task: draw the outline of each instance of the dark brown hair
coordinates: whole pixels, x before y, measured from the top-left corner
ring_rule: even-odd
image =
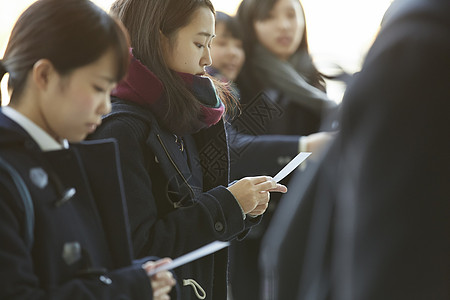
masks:
[[[246,57],[251,57],[255,46],[259,43],[257,37],[254,26],[256,21],[262,21],[268,18],[271,10],[279,0],[243,0],[238,8],[237,17],[242,31],[245,38],[243,44]],[[304,63],[307,62],[309,66],[301,66],[301,68],[294,66],[297,69],[307,70],[304,75],[309,83],[325,92],[325,84],[321,74],[318,71],[314,65],[309,50],[306,25],[305,25],[302,40],[296,52],[302,52],[310,59],[301,61]],[[305,20],[305,15],[303,6],[299,0],[302,10],[303,17]]]
[[[218,23],[219,24],[224,24],[225,28],[227,34],[229,34],[234,38],[242,41],[243,39],[242,31],[236,18],[229,15],[223,12],[217,10],[216,15],[216,27]]]
[[[28,74],[38,60],[43,59],[48,59],[59,73],[64,76],[77,68],[90,64],[100,58],[107,50],[112,49],[116,52],[117,60],[117,71],[116,78],[118,82],[125,75],[129,61],[129,41],[125,28],[104,11],[89,0],[38,0],[24,11],[17,21],[13,29],[3,58],[0,65],[0,80],[7,71],[9,75],[8,87],[12,90],[11,102],[20,95],[25,85]]]
[[[111,7],[110,13],[121,20],[129,32],[134,56],[140,61],[160,79],[166,91],[168,111],[163,122],[177,122],[182,127],[186,124],[190,124],[194,119],[198,119],[200,112],[200,103],[186,87],[179,76],[174,71],[170,70],[165,62],[163,48],[160,37],[161,32],[168,38],[170,43],[173,43],[177,33],[181,28],[188,25],[196,11],[202,7],[208,7],[215,16],[215,10],[210,0],[116,0]],[[227,88],[211,76],[219,96],[228,109],[233,100]]]

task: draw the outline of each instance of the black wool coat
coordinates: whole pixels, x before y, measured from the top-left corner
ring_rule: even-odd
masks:
[[[366,300],[428,299],[443,300],[450,299],[450,146],[448,116],[450,109],[450,54],[450,3],[445,0],[396,0],[386,13],[378,36],[368,54],[361,71],[347,90],[342,103],[341,129],[321,163],[292,179],[296,191],[283,199],[264,240],[261,263],[264,274],[264,286],[268,287],[265,299],[301,299]]]
[[[0,299],[152,299],[152,291],[149,280],[140,264],[133,264],[130,238],[120,175],[115,143],[111,141],[99,141],[70,145],[69,149],[47,152],[43,152],[30,136],[18,125],[0,112],[0,157],[17,171],[27,187],[31,197],[34,209],[34,223],[31,227],[33,241],[30,248],[25,241],[26,219],[24,202],[9,174],[4,171],[0,171]],[[75,194],[63,200],[66,190],[75,188]]]
[[[276,134],[305,136],[320,131],[324,116],[298,104],[284,92],[262,84],[255,76],[255,70],[246,64],[243,68],[236,82],[240,92],[240,102],[242,107],[243,113],[241,117],[241,122],[247,125],[248,134],[256,135],[267,134]],[[259,96],[262,91],[266,97]]]
[[[183,151],[180,150],[181,144],[176,142],[176,137],[160,126],[150,110],[127,101],[113,98],[112,111],[103,121],[103,123],[90,138],[100,138],[113,137],[118,141],[122,165],[134,250],[138,258],[149,254],[175,258],[216,240],[227,241],[244,236],[250,227],[258,223],[260,218],[244,220],[241,208],[232,194],[225,188],[229,181],[229,159],[226,132],[222,121],[195,134],[183,136]],[[196,290],[201,297],[204,293],[194,285],[198,284],[206,294],[206,299],[226,299],[228,253],[226,249],[178,268],[174,270],[181,285],[181,299],[197,299]]]

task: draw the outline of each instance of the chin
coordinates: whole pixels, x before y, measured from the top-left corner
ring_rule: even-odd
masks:
[[[72,137],[68,137],[67,140],[71,143],[77,143],[82,141],[86,139],[87,135],[88,134],[83,134],[81,135],[80,135]]]

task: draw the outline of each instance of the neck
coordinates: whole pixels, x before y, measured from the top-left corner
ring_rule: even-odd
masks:
[[[45,114],[42,110],[42,105],[41,107],[42,99],[38,96],[33,96],[33,94],[36,95],[36,93],[24,92],[21,96],[8,105],[13,108],[38,126],[53,138],[59,143],[62,143],[63,139],[58,136],[51,128],[48,122]]]

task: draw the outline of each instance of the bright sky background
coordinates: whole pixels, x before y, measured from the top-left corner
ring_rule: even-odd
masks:
[[[392,0],[301,0],[305,9],[310,49],[315,60],[319,63],[337,63],[351,73],[359,70],[363,59],[377,32],[382,16]],[[0,0],[0,57],[2,57],[11,30],[17,17],[35,0]],[[216,9],[234,15],[241,0],[212,0]],[[107,11],[113,0],[92,0]],[[6,102],[6,80],[2,80],[3,102]],[[331,93],[339,93],[339,91],[331,91]]]

